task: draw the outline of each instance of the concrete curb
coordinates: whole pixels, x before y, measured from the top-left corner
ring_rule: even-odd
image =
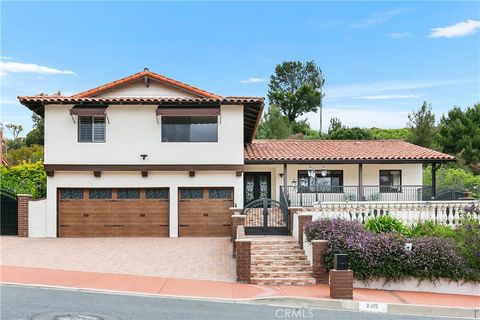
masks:
[[[291,308],[306,308],[319,309],[338,310],[354,312],[358,311],[370,313],[359,309],[362,302],[349,300],[304,298],[283,296],[278,296],[258,298],[231,299],[227,298],[202,297],[148,293],[142,293],[127,291],[121,291],[98,289],[43,285],[27,284],[7,282],[1,282],[1,285],[39,288],[81,292],[139,296],[146,297],[172,299],[178,299],[227,303],[250,304]],[[386,306],[385,312],[371,312],[375,313],[399,314],[410,315],[448,317],[474,319],[480,319],[480,308],[448,307],[425,305],[402,304],[388,303],[377,303]]]

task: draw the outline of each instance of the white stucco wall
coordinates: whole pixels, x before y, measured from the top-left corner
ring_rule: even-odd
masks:
[[[243,105],[222,105],[218,126],[218,142],[161,142],[161,118],[157,124],[155,111],[157,106],[113,105],[107,109],[106,138],[106,143],[79,143],[77,135],[78,127],[77,117],[74,115],[75,123],[69,113],[69,109],[74,106],[60,105],[47,105],[45,109],[45,164],[166,164],[170,165],[193,164],[243,164]],[[148,154],[147,158],[143,161],[139,154]]]
[[[47,233],[47,223],[48,223],[46,211],[47,199],[43,199],[41,200],[37,200],[29,201],[28,206],[28,237],[45,237]]]
[[[148,177],[142,177],[140,172],[103,172],[100,178],[94,177],[92,172],[56,172],[54,177],[47,177],[47,197],[45,222],[46,226],[44,235],[35,235],[37,236],[56,237],[57,217],[57,188],[72,187],[87,188],[92,187],[110,187],[114,188],[123,187],[168,187],[170,191],[170,237],[178,237],[178,187],[234,187],[234,204],[241,207],[243,204],[243,177],[237,177],[235,172],[231,171],[226,172],[216,171],[197,171],[195,177],[189,177],[188,172],[149,172]],[[34,227],[40,230],[41,228]]]

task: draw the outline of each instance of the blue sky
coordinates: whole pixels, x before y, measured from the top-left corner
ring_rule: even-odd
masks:
[[[329,117],[336,116],[349,126],[398,128],[406,125],[407,114],[421,105],[424,100],[432,103],[434,112],[439,116],[453,106],[466,107],[480,101],[480,2],[474,2],[243,2],[184,2],[180,3],[158,2],[34,2],[1,2],[1,122],[22,124],[27,132],[31,128],[30,111],[16,102],[17,95],[34,95],[42,92],[53,93],[59,90],[68,95],[85,90],[148,68],[153,71],[222,95],[245,95],[266,96],[269,77],[277,64],[285,60],[315,60],[325,73],[324,128],[328,126]],[[307,114],[313,128],[319,128],[318,114]]]

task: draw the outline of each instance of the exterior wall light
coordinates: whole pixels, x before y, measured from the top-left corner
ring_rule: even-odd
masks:
[[[324,165],[320,171],[320,175],[321,173],[322,177],[326,177],[328,172],[327,171],[327,170]]]
[[[140,156],[144,161],[148,155],[146,154],[141,154]]]

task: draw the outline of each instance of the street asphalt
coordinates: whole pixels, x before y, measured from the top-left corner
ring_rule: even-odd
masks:
[[[392,320],[414,319],[418,320],[449,319],[444,317],[440,318],[403,315],[367,313],[348,311],[280,307],[245,303],[203,301],[187,299],[158,297],[124,294],[69,290],[60,289],[7,285],[0,285],[0,319],[5,320],[18,320],[22,319],[37,320],[130,320],[219,320],[223,319],[234,320],[279,320],[298,319],[371,320],[381,319]]]

